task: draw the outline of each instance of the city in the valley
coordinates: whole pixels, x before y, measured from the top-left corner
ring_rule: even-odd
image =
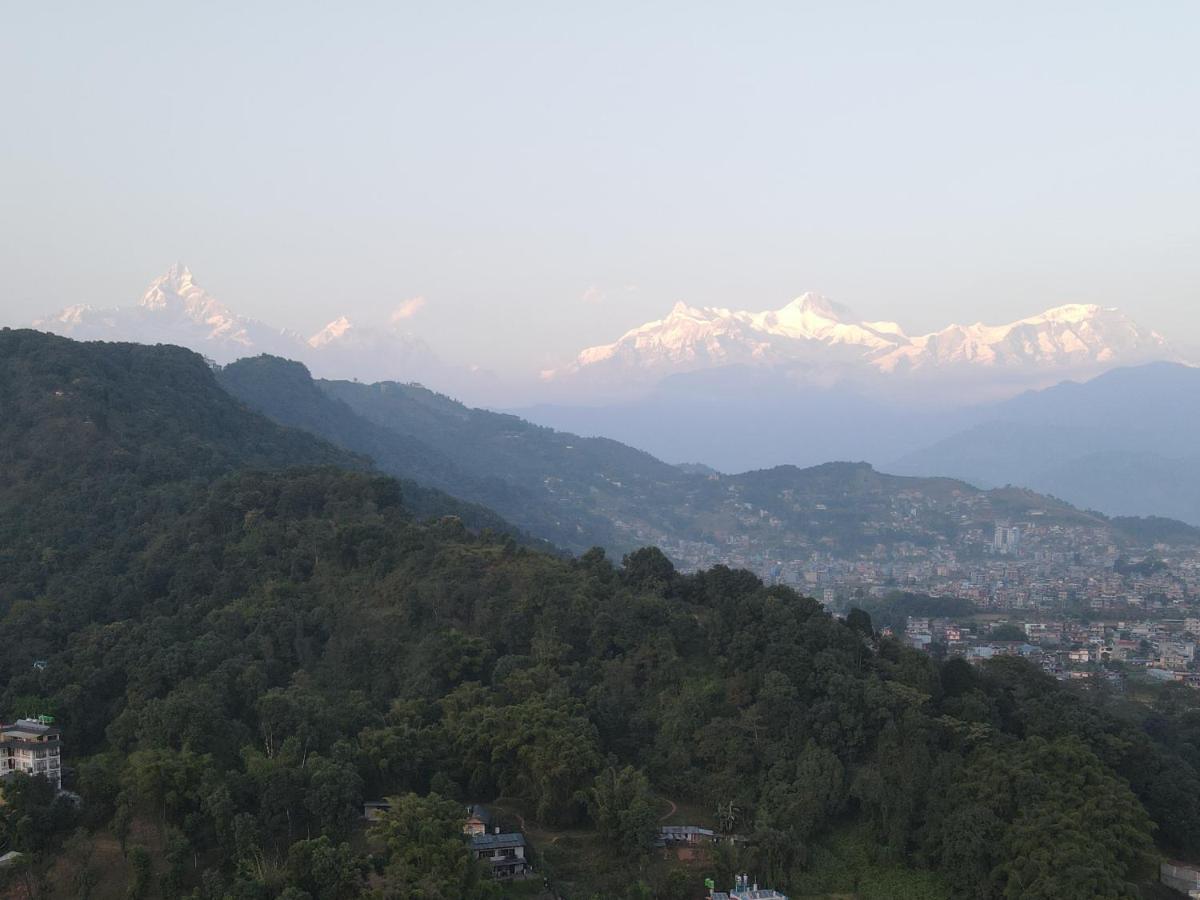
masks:
[[[790,585],[837,611],[859,606],[874,611],[877,625],[922,650],[980,660],[1003,654],[1021,654],[1063,678],[1104,677],[1121,682],[1128,675],[1200,686],[1195,649],[1200,636],[1200,530],[1165,520],[1109,519],[1022,490],[978,491],[963,484],[947,489],[944,481],[910,480],[934,487],[873,492],[865,503],[862,494],[843,492],[845,504],[853,494],[854,509],[838,509],[835,494],[790,503],[787,513],[732,500],[744,529],[724,544],[679,541],[665,544],[669,554],[685,567],[719,564],[752,569],[769,581]]]

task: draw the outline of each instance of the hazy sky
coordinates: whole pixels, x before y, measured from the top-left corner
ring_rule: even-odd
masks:
[[[0,322],[18,324],[69,303],[126,304],[175,259],[190,263],[198,281],[239,312],[309,333],[339,314],[382,321],[405,300],[426,298],[407,322],[450,360],[534,369],[664,313],[675,300],[758,309],[778,306],[804,290],[818,290],[874,319],[896,319],[914,333],[958,320],[1004,321],[1068,301],[1117,305],[1177,340],[1200,343],[1200,5],[1195,2],[809,3],[327,3],[29,2],[0,6]]]

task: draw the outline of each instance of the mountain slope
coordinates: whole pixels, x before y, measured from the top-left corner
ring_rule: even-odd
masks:
[[[467,499],[488,504],[531,533],[577,550],[596,544],[618,554],[649,543],[661,547],[677,564],[690,569],[722,562],[769,574],[786,565],[792,578],[813,554],[858,560],[884,547],[891,554],[909,545],[948,550],[969,533],[972,545],[989,542],[995,523],[1034,517],[1042,523],[1082,526],[1123,545],[1127,534],[1104,518],[1025,490],[982,491],[958,480],[887,475],[860,463],[837,463],[804,468],[782,466],[730,476],[705,468],[671,466],[611,440],[585,438],[532,425],[513,416],[472,409],[415,385],[309,382],[301,366],[281,360],[261,358],[226,367],[221,376],[226,387],[276,418],[307,427],[379,460],[382,468],[415,477],[413,447],[443,458],[453,470],[423,476],[453,479],[445,488]]]
[[[43,510],[49,525],[72,518],[89,521],[102,531],[139,514],[126,506],[129,486],[162,487],[164,501],[186,487],[237,469],[277,470],[290,467],[334,466],[365,471],[372,465],[368,457],[343,451],[301,430],[285,428],[244,407],[220,387],[209,365],[198,354],[178,347],[98,342],[79,342],[35,331],[2,329],[0,333],[0,507],[11,509],[27,505]],[[512,529],[496,514],[410,482],[404,486],[410,507],[420,515],[460,515],[470,526]],[[24,542],[19,536],[9,535],[8,553]]]
[[[273,357],[243,360],[224,368],[218,376],[225,387],[245,402],[284,423],[306,428],[342,446],[370,456],[384,471],[431,485],[496,510],[519,526],[558,545],[580,551],[599,544],[622,553],[639,545],[630,533],[623,533],[600,508],[627,504],[629,498],[645,495],[659,481],[676,481],[684,476],[672,467],[615,442],[562,435],[509,416],[470,409],[416,385],[314,382],[301,365]]]
[[[1115,515],[1163,515],[1200,525],[1200,387],[1200,369],[1161,363],[1110,371],[1083,384],[1068,382],[1042,391],[1025,394],[992,408],[986,421],[899,458],[893,468],[911,474],[945,473],[982,485],[1019,484]]]
[[[734,365],[667,376],[640,396],[600,405],[544,404],[512,410],[517,414],[543,425],[580,434],[603,435],[647,451],[668,462],[699,462],[729,473],[790,463],[802,467],[840,459],[865,460],[882,465],[939,437],[950,435],[974,421],[972,409],[948,409],[941,403],[899,403],[851,380],[825,385],[807,384],[806,375],[753,365]]]

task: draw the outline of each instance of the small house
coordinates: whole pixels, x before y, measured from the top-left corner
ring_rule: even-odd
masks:
[[[363,802],[363,819],[372,822],[378,822],[385,814],[391,810],[391,805],[389,801],[385,800],[368,800]]]
[[[492,877],[498,879],[505,879],[523,876],[530,872],[531,868],[525,856],[526,845],[524,835],[517,833],[476,834],[472,836],[470,845],[475,858],[490,865]]]
[[[674,848],[690,848],[694,849],[712,844],[716,836],[713,830],[696,826],[660,826],[656,844],[663,847]]]

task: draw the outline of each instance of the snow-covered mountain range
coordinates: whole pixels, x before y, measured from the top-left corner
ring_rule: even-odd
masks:
[[[343,316],[335,319],[310,338],[239,315],[195,283],[191,270],[178,263],[153,281],[135,305],[101,308],[85,304],[73,305],[33,323],[33,327],[81,340],[116,340],[143,343],[169,343],[188,347],[222,364],[249,356],[267,353],[305,362],[316,375],[332,378],[358,378],[366,380],[434,381],[445,369],[423,340],[399,329],[394,323],[368,328],[358,326]]]
[[[584,349],[568,367],[542,373],[542,387],[528,398],[569,403],[618,402],[670,383],[676,398],[688,390],[710,395],[719,384],[727,395],[736,395],[745,384],[736,371],[750,369],[770,376],[780,388],[849,386],[876,397],[915,398],[926,407],[937,395],[957,403],[996,399],[1069,378],[1089,377],[1110,368],[1159,360],[1180,361],[1161,335],[1140,326],[1116,309],[1080,304],[1062,306],[1004,325],[951,325],[930,334],[911,336],[896,322],[863,320],[845,307],[815,293],[806,293],[778,309],[757,312],[677,303],[666,317],[631,329],[612,343]],[[505,403],[506,394],[492,375],[442,362],[422,339],[404,330],[405,315],[366,324],[338,316],[309,338],[238,314],[198,285],[188,267],[178,264],[153,281],[135,304],[110,308],[76,304],[33,323],[35,327],[79,339],[171,343],[189,347],[222,364],[264,352],[302,361],[320,378],[416,381],[487,404]],[[425,300],[416,297],[405,305],[417,309]]]
[[[1085,304],[1064,305],[1005,325],[951,325],[930,334],[911,336],[896,322],[863,321],[846,308],[814,293],[805,293],[780,309],[757,312],[677,304],[666,317],[632,329],[612,343],[583,350],[569,367],[543,374],[548,382],[578,379],[609,383],[654,382],[665,376],[728,366],[770,366],[821,374],[826,381],[831,377],[894,375],[1003,377],[1006,381],[1050,379],[1096,372],[1113,366],[1177,358],[1162,336],[1137,324],[1117,309]]]

